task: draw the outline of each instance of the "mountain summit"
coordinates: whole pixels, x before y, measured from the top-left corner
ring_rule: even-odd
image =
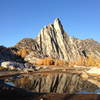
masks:
[[[78,57],[80,56],[76,46],[72,40],[71,37],[68,36],[65,32],[62,25],[60,20],[58,18],[56,19],[55,20],[53,24],[50,24],[42,29],[39,34],[37,38],[36,39],[36,40],[40,47],[42,52],[47,55],[54,58],[64,59],[64,60],[68,61],[76,58],[76,56]]]
[[[24,47],[33,48],[34,48],[33,52],[35,50],[41,52],[41,54],[46,55],[49,57],[58,59],[62,59],[66,61],[72,61],[78,59],[83,56],[84,57],[88,57],[88,55],[93,54],[96,58],[100,58],[100,43],[98,43],[95,41],[90,39],[82,40],[77,39],[70,36],[65,32],[62,24],[59,18],[57,18],[55,19],[53,24],[50,24],[42,28],[39,34],[35,39],[31,39],[31,42],[34,41],[34,43],[29,43],[30,39],[24,39],[24,42],[20,41],[21,42],[17,43],[15,47],[17,48],[21,47],[19,48],[22,48],[24,43]],[[35,45],[30,45],[33,44],[34,44],[35,42]]]
[[[62,31],[63,34],[64,30],[63,27],[59,18],[56,18],[54,21],[54,25],[53,23],[55,29],[57,30],[55,31]]]

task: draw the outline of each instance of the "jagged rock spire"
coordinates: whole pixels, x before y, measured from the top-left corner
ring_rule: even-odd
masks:
[[[78,59],[82,56],[85,57],[89,57],[87,56],[91,53],[93,53],[94,56],[95,54],[95,58],[99,58],[100,60],[100,43],[98,43],[94,41],[89,39],[85,40],[81,40],[71,37],[65,33],[64,29],[63,28],[63,24],[62,26],[61,22],[59,18],[56,18],[53,23],[54,24],[50,24],[46,26],[42,29],[41,30],[38,36],[34,40],[32,39],[25,39],[21,41],[17,44],[16,45],[15,47],[19,49],[25,47],[29,49],[31,51],[35,51],[35,50],[40,53],[37,54],[40,54],[48,56],[53,58],[62,59],[68,61],[70,61]]]
[[[55,31],[60,31],[62,34],[64,31],[63,27],[59,18],[56,18],[54,21],[54,25],[53,23],[55,29],[57,30]]]
[[[62,26],[61,22],[59,18],[56,18],[54,21],[54,25],[57,26],[55,25],[59,26]]]
[[[42,52],[46,55],[47,55],[54,58],[64,59],[64,60],[68,61],[72,59],[77,56],[78,57],[79,55],[78,50],[75,49],[77,49],[75,45],[69,36],[65,33],[62,25],[60,20],[58,19],[60,18],[57,18],[55,19],[53,24],[50,24],[42,29],[40,33],[36,39],[36,40],[40,47]]]

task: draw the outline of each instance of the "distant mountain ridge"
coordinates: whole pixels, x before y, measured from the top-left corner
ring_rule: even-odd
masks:
[[[74,38],[70,36],[64,31],[63,26],[61,23],[60,19],[58,18],[55,19],[53,24],[50,24],[42,28],[39,34],[35,39],[31,39],[27,38],[22,40],[15,45],[15,47],[19,49],[24,48],[30,49],[31,51],[35,51],[40,52],[41,56],[42,54],[52,58],[65,60],[66,61],[72,61],[82,57],[83,55],[83,57],[87,57],[91,54],[95,56],[93,57],[100,58],[100,43],[97,42],[91,39],[81,40],[80,40],[76,38]]]

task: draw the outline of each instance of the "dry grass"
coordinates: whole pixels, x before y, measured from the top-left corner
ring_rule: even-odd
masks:
[[[73,65],[82,66],[95,66],[100,67],[100,59],[96,59],[91,53],[87,58],[83,57],[81,57],[77,59],[76,60],[71,62],[67,62],[63,60],[49,58],[49,57],[37,60],[34,64],[37,65],[44,65],[51,66],[49,65],[60,66],[75,66]],[[19,56],[21,56],[23,58],[29,54],[29,51],[26,49],[24,48],[22,49],[16,52],[18,53],[15,53]]]
[[[95,58],[93,55],[89,55],[88,58],[86,58],[82,57],[76,60],[77,61],[70,62],[71,67],[72,66],[76,65],[81,66],[93,66],[100,67],[100,59]]]
[[[94,58],[91,54],[89,57],[88,55],[88,58],[81,57],[74,61],[70,62],[65,62],[67,61],[57,59],[47,58],[39,59],[38,62],[37,60],[35,64],[38,65],[43,65],[52,66],[50,65],[57,66],[68,66],[66,67],[71,66],[75,66],[73,65],[82,66],[95,66],[100,67],[100,59],[98,59]]]
[[[57,66],[61,66],[68,65],[68,63],[63,60],[56,59],[48,58],[42,58],[44,59],[39,59],[38,62],[37,60],[35,64],[38,65],[44,65],[51,66],[49,65]]]
[[[68,65],[68,62],[67,62],[63,60],[56,60],[55,62],[55,66],[59,66]]]
[[[54,60],[51,58],[43,58],[45,59],[40,59],[35,63],[38,65],[54,65]]]

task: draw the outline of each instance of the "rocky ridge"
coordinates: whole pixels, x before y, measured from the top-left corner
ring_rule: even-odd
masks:
[[[40,47],[42,52],[47,55],[53,58],[57,58],[67,60],[65,61],[75,60],[77,56],[78,57],[80,56],[76,46],[69,36],[66,34],[61,23],[59,19],[55,19],[54,24],[51,24],[43,28],[40,33],[37,37],[36,40]]]
[[[100,59],[100,43],[97,42],[91,39],[81,40],[78,39],[70,36],[64,31],[63,25],[62,25],[60,20],[58,19],[60,18],[57,18],[55,19],[53,24],[50,24],[46,26],[42,29],[41,30],[38,36],[34,39],[28,39],[26,38],[22,40],[14,46],[19,49],[20,49],[24,47],[24,48],[28,48],[31,52],[37,52],[41,57],[42,54],[42,58],[48,57],[56,59],[61,59],[67,61],[73,61],[80,58],[81,57],[87,58],[90,54],[93,54],[96,58]],[[34,54],[32,53],[29,55]]]

